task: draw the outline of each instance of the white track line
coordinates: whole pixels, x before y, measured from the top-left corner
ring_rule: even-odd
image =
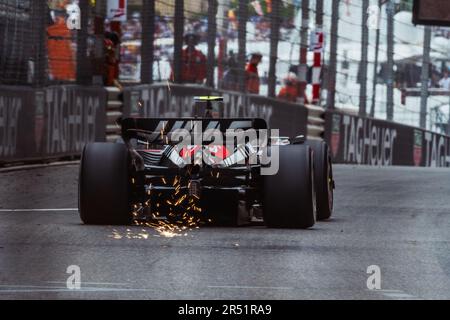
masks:
[[[390,298],[395,299],[418,299],[418,298],[412,295],[405,293],[384,293],[384,295]]]
[[[386,297],[393,299],[405,299],[410,300],[419,299],[421,299],[413,295],[407,293],[401,290],[383,289],[380,289],[376,290],[370,290],[368,291],[380,293]]]
[[[155,291],[155,289],[131,289],[109,288],[83,288],[71,290],[66,288],[53,288],[31,289],[0,289],[0,294],[7,293],[34,293],[55,292],[79,293],[82,292],[146,292]]]
[[[79,159],[74,161],[53,162],[44,164],[37,164],[25,165],[6,167],[0,168],[0,173],[5,173],[17,171],[31,170],[36,169],[51,167],[68,166],[74,165],[78,165],[80,163]]]
[[[85,285],[95,285],[112,286],[126,286],[130,284],[124,283],[117,283],[99,282],[84,282],[83,280],[82,284]],[[54,284],[66,284],[66,282],[62,281],[48,281],[45,283]]]
[[[208,288],[225,289],[260,289],[279,290],[294,290],[294,288],[292,287],[267,287],[249,286],[208,286]]]
[[[0,212],[64,212],[69,211],[73,212],[78,211],[78,208],[62,208],[56,209],[58,208],[53,208],[51,209],[0,209]]]
[[[67,287],[55,286],[24,285],[0,285],[0,294],[5,293],[27,293],[50,292],[69,292],[73,293],[82,292],[131,292],[135,291],[140,292],[145,292],[154,291],[157,289],[137,288],[122,288],[100,287],[83,287],[82,285],[80,289],[68,289]]]

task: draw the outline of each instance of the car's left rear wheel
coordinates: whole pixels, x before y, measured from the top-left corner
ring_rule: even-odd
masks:
[[[130,195],[131,193],[131,180],[129,172],[130,156],[125,144],[103,143],[92,143],[85,146],[82,155],[79,176],[79,211],[81,220],[86,224],[105,225],[127,225],[131,223],[132,219]]]

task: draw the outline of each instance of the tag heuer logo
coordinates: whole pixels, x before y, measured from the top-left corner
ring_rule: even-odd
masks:
[[[333,157],[336,157],[338,153],[339,149],[340,139],[340,131],[341,119],[341,115],[337,114],[334,114],[332,118],[332,124],[331,141],[330,141]]]
[[[414,165],[416,166],[420,166],[422,161],[422,149],[423,133],[421,130],[415,129],[414,132],[414,140],[413,153]]]

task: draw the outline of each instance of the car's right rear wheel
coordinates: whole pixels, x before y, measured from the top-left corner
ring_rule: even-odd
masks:
[[[277,228],[299,228],[304,229],[312,227],[316,221],[316,206],[314,182],[314,164],[312,151],[309,146],[300,144],[294,145],[278,146],[279,150],[279,165],[278,172],[274,175],[270,175],[264,176],[264,191],[263,210],[265,223],[268,227]],[[271,152],[272,157],[277,153]]]
[[[314,153],[315,173],[314,171],[315,180],[317,207],[317,212],[318,220],[325,220],[331,217],[333,210],[333,202],[334,184],[332,168],[332,163],[329,148],[326,142],[317,140],[309,140],[304,143],[310,146]]]

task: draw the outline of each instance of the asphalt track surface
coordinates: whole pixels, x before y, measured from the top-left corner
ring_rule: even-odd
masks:
[[[146,236],[135,239],[133,235],[142,232],[140,227],[85,226],[81,224],[77,212],[77,165],[0,173],[0,299],[274,299],[450,299],[450,173],[448,169],[335,166],[336,191],[335,198],[336,207],[333,220],[319,223],[311,230],[279,230],[260,227],[222,228],[200,228],[180,237],[166,238],[151,229],[146,230]],[[78,265],[81,270],[81,290],[69,290],[66,286],[68,265]],[[381,271],[381,290],[369,290],[366,284],[368,276],[367,267],[371,265],[378,265]]]

